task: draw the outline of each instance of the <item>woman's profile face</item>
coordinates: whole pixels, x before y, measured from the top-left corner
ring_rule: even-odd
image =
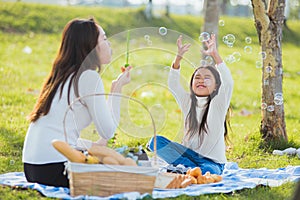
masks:
[[[214,76],[210,70],[209,69],[201,68],[195,72],[192,82],[192,89],[193,91],[196,95],[201,97],[208,96],[216,89],[216,81]]]
[[[112,54],[112,50],[110,44],[110,43],[107,38],[103,29],[98,25],[99,30],[99,34],[98,41],[97,50],[100,56],[100,60],[101,64],[108,64],[111,60]]]

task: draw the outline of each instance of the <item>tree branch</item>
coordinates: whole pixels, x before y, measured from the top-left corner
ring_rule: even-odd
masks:
[[[263,34],[268,29],[270,21],[267,15],[266,16],[266,11],[264,2],[260,0],[252,0],[252,3],[254,15],[257,24],[258,21],[260,25],[262,29]]]
[[[267,12],[269,17],[274,16],[274,14],[276,11],[278,3],[278,0],[269,0]]]

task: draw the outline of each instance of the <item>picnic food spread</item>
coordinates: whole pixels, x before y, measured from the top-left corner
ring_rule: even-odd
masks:
[[[68,159],[69,161],[78,163],[97,164],[123,165],[132,166],[137,166],[136,162],[130,158],[126,158],[114,150],[110,148],[103,146],[93,146],[87,150],[88,153],[86,154],[73,148],[67,143],[63,141],[57,140],[53,140],[52,143],[53,147]]]
[[[187,170],[186,174],[176,174],[174,178],[166,187],[167,189],[171,189],[184,188],[192,184],[205,184],[218,182],[222,180],[222,176],[214,174],[210,174],[210,172],[206,172],[203,176],[201,169],[198,167],[197,167]]]

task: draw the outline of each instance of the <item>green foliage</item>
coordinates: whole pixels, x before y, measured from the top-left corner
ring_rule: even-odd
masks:
[[[201,17],[171,15],[170,17],[154,18],[151,22],[145,19],[142,8],[134,9],[119,9],[105,8],[49,6],[36,4],[12,3],[0,3],[0,109],[1,114],[0,127],[0,173],[16,171],[23,171],[22,158],[23,141],[28,127],[26,117],[33,107],[43,81],[50,69],[60,43],[61,32],[65,24],[74,17],[83,18],[94,16],[106,31],[108,36],[133,28],[142,27],[158,27],[162,26],[185,34],[197,40],[203,20]],[[233,113],[231,119],[232,131],[228,131],[232,146],[227,153],[228,160],[235,162],[242,168],[277,168],[289,165],[300,165],[299,158],[288,156],[278,156],[270,154],[273,149],[284,149],[291,146],[299,149],[300,145],[299,131],[300,127],[300,115],[299,111],[300,95],[298,88],[300,75],[299,65],[300,61],[299,36],[300,22],[289,20],[288,24],[289,30],[283,29],[283,41],[282,54],[284,73],[283,89],[286,126],[289,140],[287,144],[281,143],[268,146],[262,142],[259,131],[261,116],[260,110],[261,84],[261,69],[257,69],[255,64],[258,59],[259,46],[253,19],[243,18],[233,18],[222,16],[226,24],[219,29],[219,49],[223,58],[236,51],[240,52],[242,56],[240,61],[228,65],[231,70],[235,83],[232,101]],[[155,121],[158,125],[158,133],[180,142],[181,125],[181,115],[171,94],[150,86],[145,85],[141,91],[153,91],[154,97],[141,98],[142,92],[134,93],[145,105],[150,107],[157,103],[162,103],[169,112],[166,116],[168,123],[160,124],[159,120]],[[176,199],[285,199],[292,195],[295,184],[289,183],[277,188],[260,187],[244,190],[230,194],[203,195],[196,197],[181,196]],[[36,191],[11,189],[7,187],[0,187],[0,194],[10,199],[47,199],[40,196]],[[117,147],[125,144],[129,146],[146,145],[148,138],[133,137],[129,134],[122,134],[122,130],[117,130],[117,135],[109,144]],[[133,106],[128,116],[138,124],[145,127],[151,126],[147,113],[136,111],[137,106]],[[136,65],[152,59],[157,62],[167,65],[171,64],[158,52],[150,51],[149,56],[135,62]],[[222,43],[222,36],[231,33],[236,36],[236,43],[231,49]],[[102,78],[108,92],[112,78],[116,77],[122,63],[117,62],[112,75]],[[252,38],[252,54],[246,54],[243,50],[245,44],[244,39],[248,36]],[[144,78],[163,77],[165,71],[155,70],[149,70]],[[27,54],[22,51],[27,46],[32,49],[32,54]],[[137,84],[138,80],[132,80],[132,84]],[[153,135],[150,130],[148,136]],[[243,111],[249,111],[248,115]]]
[[[94,17],[105,30],[107,30],[107,35],[110,35],[121,32],[127,29],[134,28],[152,26],[158,27],[161,26],[172,27],[176,30],[183,33],[197,33],[200,26],[193,26],[196,22],[201,21],[200,18],[189,17],[191,21],[187,20],[183,20],[183,17],[168,18],[164,17],[160,19],[156,18],[151,21],[147,21],[143,13],[143,9],[134,9],[126,8],[126,9],[98,7],[93,8],[91,7],[71,7],[55,6],[36,4],[29,4],[18,2],[16,3],[2,3],[0,6],[0,30],[5,32],[26,33],[34,32],[35,33],[57,33],[61,34],[62,29],[68,21],[74,18],[83,18]],[[114,17],[110,16],[113,11]],[[191,29],[195,29],[192,32]],[[39,11],[43,10],[43,12]]]

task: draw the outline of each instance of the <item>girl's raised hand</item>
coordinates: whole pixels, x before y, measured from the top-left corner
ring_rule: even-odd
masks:
[[[211,38],[209,40],[204,42],[204,44],[205,44],[207,48],[206,50],[202,50],[202,53],[205,55],[211,56],[214,60],[216,64],[219,64],[223,62],[223,61],[218,52],[216,42],[216,38],[215,34],[211,34]]]
[[[129,67],[125,68],[125,71],[120,74],[117,78],[117,79],[112,81],[111,93],[112,92],[119,92],[124,85],[128,84],[131,80],[130,73],[131,68],[132,70],[132,66],[127,66]]]
[[[215,34],[211,34],[211,38],[203,43],[206,45],[207,49],[208,50],[202,50],[202,53],[206,55],[213,56],[216,54],[217,54],[217,52],[216,39]]]
[[[189,43],[187,43],[182,45],[182,36],[181,34],[177,40],[177,54],[174,61],[172,65],[172,68],[177,69],[181,68],[180,67],[180,62],[183,57],[183,55],[190,49],[188,48],[192,45]]]
[[[183,57],[184,54],[188,51],[190,46],[192,45],[189,43],[182,44],[182,36],[181,34],[177,40],[177,47],[178,53],[177,51],[177,56],[182,57]]]

